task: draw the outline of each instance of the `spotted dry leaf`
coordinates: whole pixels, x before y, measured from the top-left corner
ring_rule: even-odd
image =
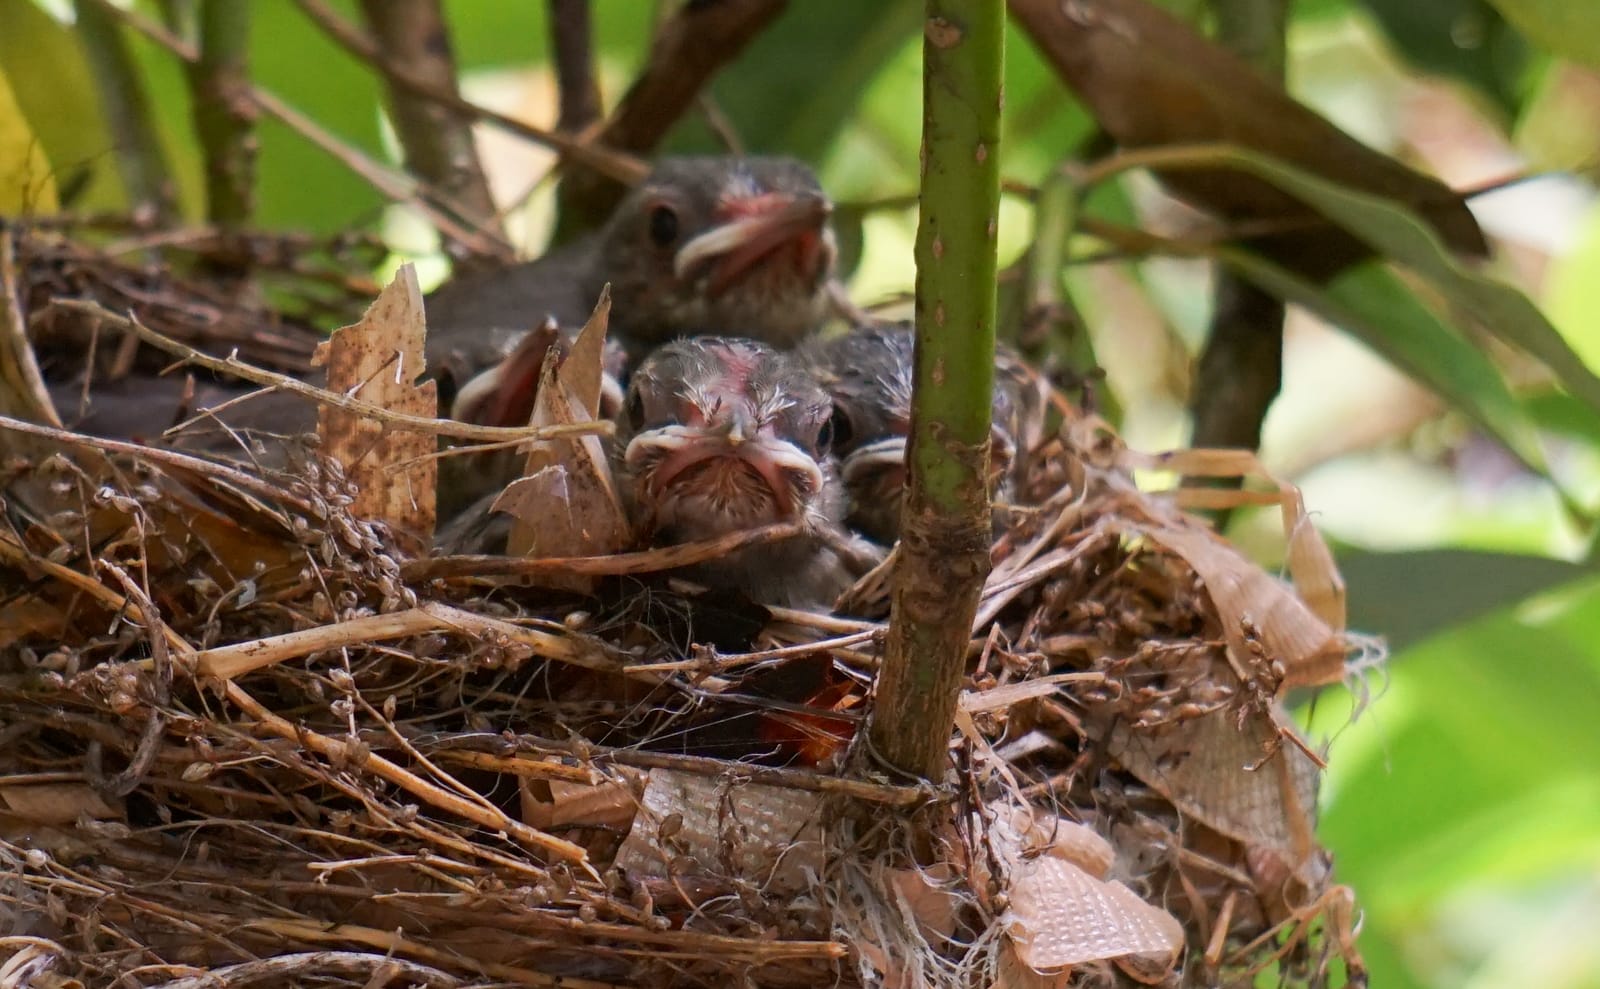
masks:
[[[413,266],[406,264],[372,304],[358,323],[337,330],[316,352],[312,364],[327,367],[328,389],[394,412],[426,417],[437,415],[435,383],[415,384],[425,369],[423,354],[426,330],[422,297]],[[437,445],[433,434],[394,427],[339,408],[323,406],[318,419],[323,454],[339,462],[358,490],[352,512],[360,517],[384,522],[419,549],[431,541],[435,521],[437,464],[431,457]]]
[[[625,548],[630,533],[600,436],[584,435],[534,443],[530,448],[522,478],[512,483],[494,504],[494,510],[510,513],[515,519],[507,545],[509,555],[544,557],[585,556],[609,554]],[[604,296],[559,367],[552,348],[541,376],[530,426],[593,422],[597,414],[601,387],[604,343],[609,313],[609,298]]]
[[[1079,964],[1134,955],[1160,955],[1168,959],[1168,971],[1185,942],[1182,924],[1170,914],[1149,904],[1120,882],[1098,880],[1064,858],[1046,855],[1018,865],[1009,893],[1008,932],[1020,960],[1035,971],[1048,971]]]
[[[771,893],[807,889],[811,876],[822,872],[824,855],[822,803],[819,794],[727,779],[706,777],[665,769],[651,770],[634,822],[615,860],[616,868],[633,877],[714,876],[755,882]]]
[[[1272,716],[1253,716],[1241,726],[1231,711],[1220,711],[1201,717],[1177,722],[1154,729],[1137,729],[1121,721],[1107,739],[1109,751],[1117,762],[1188,816],[1250,848],[1266,848],[1296,868],[1310,862],[1317,848],[1313,832],[1319,772],[1313,760],[1293,742],[1280,738]]]

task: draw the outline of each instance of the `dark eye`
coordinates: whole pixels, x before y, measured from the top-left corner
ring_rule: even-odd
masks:
[[[626,408],[627,422],[631,432],[637,432],[643,427],[645,418],[644,401],[642,395],[638,390],[634,390],[629,396]]]
[[[826,450],[835,447],[842,450],[849,447],[853,440],[853,429],[849,416],[843,409],[836,405],[830,419],[822,426],[818,440],[819,448]]]
[[[654,208],[650,213],[648,219],[650,240],[659,247],[668,247],[676,241],[679,233],[679,221],[676,212],[668,206],[662,205]]]

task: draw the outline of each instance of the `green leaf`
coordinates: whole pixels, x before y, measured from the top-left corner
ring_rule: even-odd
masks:
[[[1451,899],[1485,883],[1529,883],[1571,875],[1574,861],[1594,861],[1600,852],[1600,737],[1589,729],[1600,700],[1600,580],[1590,576],[1468,623],[1393,656],[1386,690],[1363,719],[1343,728],[1349,708],[1337,700],[1320,699],[1313,724],[1340,731],[1331,751],[1320,834],[1336,856],[1341,879],[1355,885],[1379,940],[1402,938]]]
[[[1467,82],[1494,99],[1503,110],[1516,111],[1523,97],[1520,77],[1532,58],[1528,43],[1484,0],[1410,0],[1401,4],[1388,0],[1362,0],[1362,4],[1410,63],[1429,72],[1449,75]],[[1297,10],[1299,20],[1305,16]]]
[[[850,118],[880,69],[911,39],[916,38],[923,6],[915,0],[880,0],[874,3],[795,4],[711,83],[711,92],[743,141],[752,151],[785,152],[813,161],[821,159]],[[672,147],[681,148],[690,132],[675,136]]]
[[[1380,254],[1409,268],[1452,305],[1456,317],[1541,360],[1567,389],[1600,411],[1600,379],[1589,369],[1552,324],[1524,293],[1506,284],[1478,274],[1463,266],[1414,213],[1390,200],[1350,190],[1258,155],[1229,149],[1219,156],[1289,192],[1367,243]]]
[[[251,72],[254,81],[310,117],[343,140],[379,160],[388,160],[380,136],[380,84],[373,69],[357,61],[333,42],[292,3],[257,4],[251,38]],[[371,224],[385,200],[370,185],[306,139],[272,119],[263,117],[258,127],[259,143],[257,222],[264,226],[298,228],[326,234]],[[353,4],[341,3],[335,6],[348,18],[360,22]]]
[[[1501,13],[1531,39],[1558,54],[1596,66],[1600,66],[1600,5],[1588,0],[1491,0]]]
[[[0,69],[0,216],[50,212],[57,208],[55,182],[39,142],[33,133],[13,94],[4,71]]]
[[[88,211],[122,209],[126,201],[110,150],[111,146],[93,83],[73,33],[31,2],[0,2],[0,69],[6,73],[15,100],[52,167],[58,187],[77,186],[78,192],[70,206]]]
[[[1547,557],[1447,548],[1396,552],[1340,551],[1337,562],[1348,589],[1349,627],[1384,634],[1391,648],[1402,649],[1486,613],[1581,576],[1585,571],[1580,565]],[[1440,594],[1440,588],[1449,588],[1449,594]]]
[[[1263,288],[1304,307],[1350,332],[1406,373],[1467,413],[1531,468],[1544,475],[1550,476],[1533,422],[1518,403],[1495,364],[1416,298],[1415,294],[1380,264],[1368,263],[1352,269],[1327,286],[1319,286],[1244,251],[1230,250],[1221,252],[1218,258]]]

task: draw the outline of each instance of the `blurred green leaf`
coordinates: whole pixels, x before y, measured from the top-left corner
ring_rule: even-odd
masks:
[[[912,38],[917,38],[922,5],[914,0],[881,0],[875,3],[791,4],[786,12],[710,84],[711,93],[750,151],[789,153],[812,161],[822,158],[842,128],[847,124],[879,70]],[[690,126],[678,128],[668,146],[674,150],[715,147],[702,125],[689,121]],[[920,121],[920,112],[909,114]]]
[[[0,68],[6,73],[15,100],[41,145],[58,186],[79,186],[73,208],[104,211],[125,206],[125,198],[93,84],[78,45],[69,30],[32,3],[21,0],[0,1]]]
[[[1592,207],[1578,227],[1577,241],[1565,255],[1553,261],[1546,285],[1545,306],[1551,320],[1560,327],[1577,352],[1586,358],[1591,366],[1600,366],[1600,279],[1595,276],[1600,270],[1600,208]]]
[[[259,4],[254,14],[250,56],[252,79],[310,117],[343,140],[382,160],[387,160],[380,134],[380,88],[375,70],[356,61],[323,34],[291,3]],[[258,161],[258,222],[263,225],[331,233],[359,226],[371,226],[385,200],[371,186],[295,132],[273,120],[263,118],[258,129],[261,150]],[[332,5],[349,20],[359,21],[352,0],[338,0]]]
[[[1462,409],[1530,467],[1548,476],[1548,470],[1533,422],[1515,400],[1496,365],[1417,299],[1413,292],[1379,264],[1369,263],[1354,268],[1327,286],[1319,286],[1245,252],[1228,251],[1220,259],[1262,287],[1308,309],[1359,338],[1407,374]]]
[[[13,216],[25,213],[49,213],[56,208],[56,187],[41,145],[31,129],[15,99],[5,73],[0,69],[0,216]]]
[[[1361,0],[1361,5],[1377,20],[1393,43],[1413,65],[1430,72],[1448,75],[1466,82],[1492,98],[1504,110],[1515,112],[1523,99],[1522,78],[1532,55],[1526,42],[1486,0],[1410,0],[1398,3],[1387,0]]]
[[[1410,211],[1391,201],[1347,189],[1265,157],[1240,151],[1222,155],[1300,199],[1365,242],[1383,256],[1404,265],[1427,282],[1452,308],[1456,317],[1541,360],[1568,390],[1600,410],[1600,381],[1527,295],[1511,286],[1471,271],[1443,246],[1433,231]]]
[[[1350,627],[1384,636],[1392,649],[1401,650],[1450,628],[1584,574],[1584,569],[1577,564],[1550,558],[1449,548],[1399,552],[1340,552],[1337,562],[1347,585]],[[1449,588],[1449,595],[1439,593],[1441,588]]]
[[[1600,580],[1589,577],[1455,629],[1396,655],[1376,707],[1353,725],[1341,727],[1349,708],[1328,699],[1319,700],[1313,724],[1339,732],[1332,749],[1320,832],[1335,854],[1339,879],[1359,889],[1368,920],[1362,946],[1377,945],[1385,977],[1410,978],[1410,984],[1443,986],[1446,962],[1433,939],[1440,912],[1467,892],[1493,885],[1527,885],[1572,875],[1573,862],[1600,862],[1600,733],[1588,731],[1600,701]],[[1495,944],[1473,946],[1487,957]],[[1484,958],[1456,959],[1469,968]]]
[[[1558,54],[1596,66],[1600,66],[1600,5],[1586,0],[1491,0],[1501,13],[1531,39]]]

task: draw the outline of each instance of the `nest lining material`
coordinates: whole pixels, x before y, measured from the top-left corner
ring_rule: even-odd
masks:
[[[1219,453],[1141,459],[1055,394],[1061,428],[1037,437],[983,597],[944,787],[888,783],[853,746],[877,660],[882,621],[778,608],[686,590],[657,571],[785,532],[757,532],[713,545],[543,560],[428,557],[395,535],[418,499],[374,511],[371,489],[415,464],[345,465],[327,443],[290,472],[86,437],[53,426],[31,397],[23,326],[132,297],[91,288],[72,310],[44,289],[74,262],[66,240],[27,235],[2,238],[5,493],[9,524],[0,537],[0,986],[404,985],[890,985],[1211,984],[1277,964],[1285,981],[1316,985],[1359,975],[1350,892],[1336,885],[1314,835],[1317,758],[1287,726],[1277,702],[1284,690],[1345,679],[1378,659],[1344,632],[1338,576],[1292,489],[1195,497],[1281,504],[1297,591],[1255,567],[1167,496],[1140,491],[1134,468],[1236,474],[1254,465]],[[848,615],[886,614],[888,568],[878,568],[847,596]],[[131,308],[148,341],[162,339],[159,308]],[[169,302],[182,286],[169,281],[143,292]],[[118,270],[83,248],[108,284]]]

